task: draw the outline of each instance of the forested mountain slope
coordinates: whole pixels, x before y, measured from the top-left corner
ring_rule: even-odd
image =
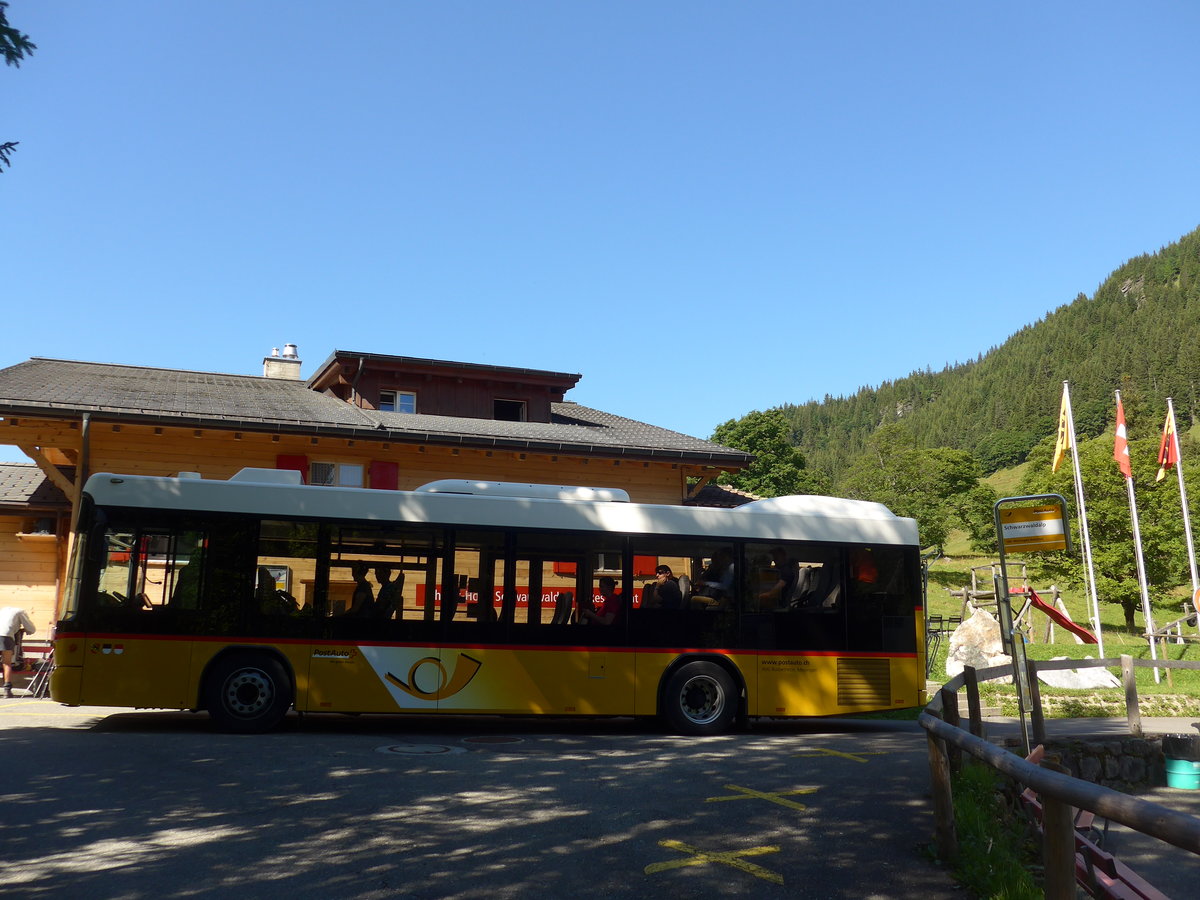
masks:
[[[986,472],[1022,461],[1027,450],[1055,431],[1063,381],[1069,379],[1077,431],[1081,438],[1099,433],[1112,422],[1113,390],[1120,388],[1132,433],[1160,430],[1167,396],[1174,398],[1180,430],[1188,429],[1200,413],[1200,228],[1158,252],[1132,259],[1114,272],[1090,298],[1082,294],[972,362],[933,372],[920,372],[855,394],[781,408],[811,468],[825,472],[835,484],[850,462],[863,451],[871,434],[883,424],[902,421],[922,447],[949,447],[973,452]]]

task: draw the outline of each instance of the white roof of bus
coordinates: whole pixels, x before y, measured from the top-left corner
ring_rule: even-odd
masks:
[[[917,522],[896,516],[881,504],[829,497],[797,496],[758,500],[733,509],[640,504],[603,500],[517,495],[501,490],[468,494],[434,491],[399,491],[300,485],[298,474],[272,470],[244,470],[228,481],[202,479],[188,472],[182,478],[101,474],[90,476],[84,489],[97,504],[104,505],[250,514],[269,517],[374,522],[434,523],[486,527],[506,527],[674,535],[710,540],[729,538],[918,545]]]

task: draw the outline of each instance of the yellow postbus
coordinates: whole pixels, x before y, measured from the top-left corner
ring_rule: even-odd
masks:
[[[683,734],[716,734],[747,718],[849,714],[924,704],[923,590],[916,523],[873,503],[809,495],[764,499],[733,509],[635,504],[617,489],[444,480],[405,492],[303,485],[292,471],[245,469],[228,480],[98,474],[87,479],[56,633],[51,695],[62,704],[207,710],[218,728],[257,733],[276,727],[287,713],[436,713],[579,716],[659,716]]]

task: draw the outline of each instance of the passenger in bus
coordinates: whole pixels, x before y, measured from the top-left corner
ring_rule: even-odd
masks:
[[[356,561],[351,566],[351,572],[356,584],[352,597],[351,608],[343,615],[350,616],[371,616],[375,606],[374,592],[367,578],[369,567],[365,561]]]
[[[772,562],[777,572],[778,580],[768,589],[758,595],[761,609],[779,608],[786,605],[790,596],[794,593],[794,588],[798,573],[798,566],[788,555],[784,547],[776,546],[770,551]]]
[[[716,551],[710,563],[698,577],[695,594],[713,600],[715,606],[724,607],[732,596],[734,577],[734,561],[732,552],[727,548],[722,547]]]
[[[392,570],[390,566],[380,565],[375,567],[375,577],[380,586],[378,595],[374,602],[372,614],[375,618],[384,619],[391,619],[394,613],[402,619],[404,575],[403,571],[399,572],[395,580],[391,579]]]
[[[274,602],[276,598],[276,585],[274,577],[266,566],[257,566],[255,596],[260,612],[267,614],[274,612]]]
[[[205,542],[201,538],[186,561],[176,572],[176,581],[170,604],[180,609],[196,609],[199,604],[200,575],[202,566]]]
[[[604,625],[620,624],[623,610],[623,598],[616,590],[616,580],[609,576],[603,576],[598,581],[602,602],[595,610],[583,609],[580,613],[581,621]]]
[[[683,598],[678,579],[674,576],[670,567],[666,565],[659,565],[656,569],[656,581],[654,585],[654,598],[656,606],[663,609],[680,610],[683,605]]]

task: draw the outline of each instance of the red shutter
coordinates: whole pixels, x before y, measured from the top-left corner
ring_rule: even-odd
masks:
[[[398,476],[399,468],[398,463],[387,461],[371,461],[369,468],[369,487],[373,489],[388,490],[398,490]]]
[[[276,462],[276,469],[300,471],[302,478],[302,483],[308,484],[308,458],[304,455],[296,455],[278,454]]]

